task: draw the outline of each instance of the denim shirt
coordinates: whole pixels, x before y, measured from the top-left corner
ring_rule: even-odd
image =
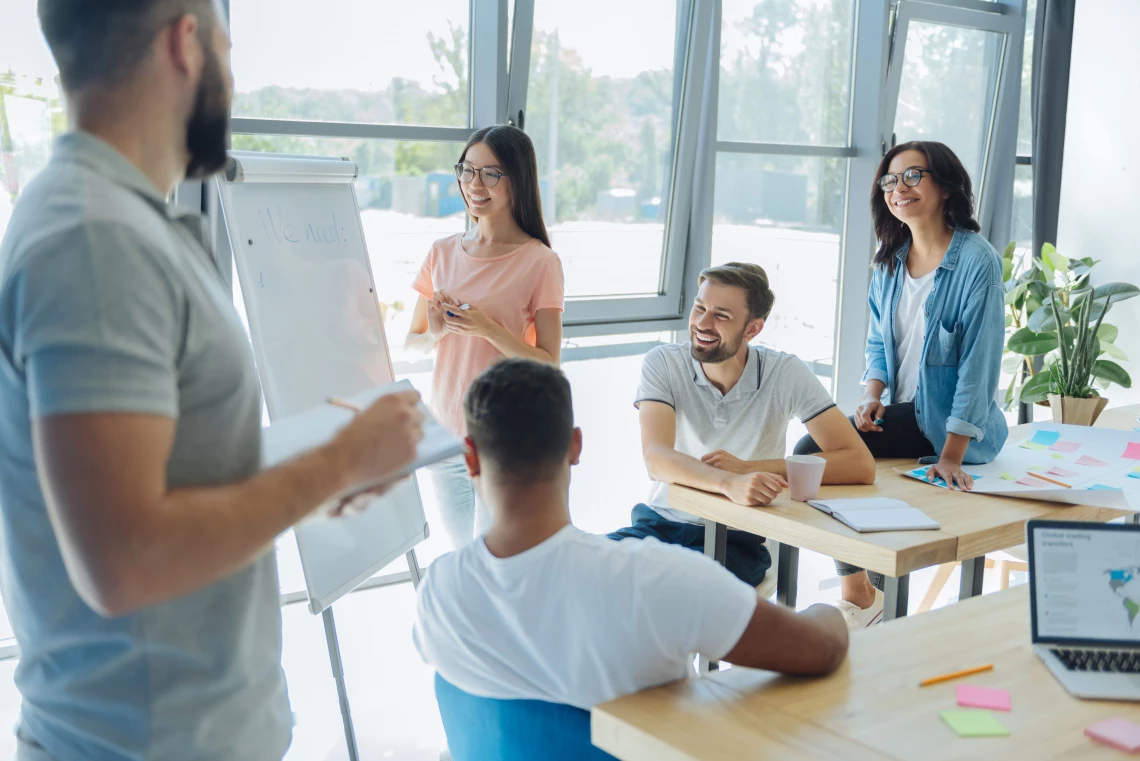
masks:
[[[1008,431],[1005,418],[995,400],[999,379],[1004,341],[1004,297],[1000,256],[983,236],[958,228],[937,271],[932,289],[924,307],[926,325],[915,399],[917,425],[939,454],[949,432],[971,437],[963,462],[984,464],[993,460],[1006,442]],[[898,355],[895,332],[895,316],[904,283],[909,242],[896,253],[894,274],[881,264],[873,274],[868,296],[871,315],[866,351],[867,368],[862,381],[880,380],[893,400],[895,395],[898,369]]]

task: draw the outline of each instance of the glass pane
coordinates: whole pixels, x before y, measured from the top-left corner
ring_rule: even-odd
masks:
[[[423,0],[400,4],[398,16],[393,17],[393,4],[362,0],[333,0],[316,6],[309,0],[230,0],[232,59],[236,90],[233,115],[243,117],[467,127],[468,123],[468,68],[469,0]]]
[[[577,0],[570,2],[552,0],[536,3],[525,126],[537,149],[544,212],[554,248],[563,259],[567,297],[655,294],[659,291],[674,128],[674,54],[677,22],[676,2],[656,0]]]
[[[1022,73],[1018,133],[1018,155],[1027,156],[1033,156],[1031,109],[1032,59],[1037,7],[1037,0],[1028,0],[1026,14],[1026,27]]]
[[[830,377],[833,364],[838,269],[847,167],[847,159],[730,154],[717,156],[712,245],[712,265],[738,261],[760,264],[766,271],[775,297],[774,309],[757,341],[761,344],[796,354],[820,375]]]
[[[853,34],[854,0],[723,0],[718,122],[718,136],[720,140],[831,145],[846,145],[848,132]]]
[[[39,30],[34,2],[7,5],[0,14],[0,137],[0,237],[5,232],[16,200],[36,174],[46,166],[50,157],[52,139],[66,130],[66,116],[60,90],[56,82],[57,72],[54,62]]]
[[[1017,241],[1018,251],[1029,251],[1032,245],[1033,205],[1033,171],[1031,166],[1019,165],[1015,169],[1013,210],[1012,219],[1012,240]]]
[[[934,140],[948,145],[963,163],[973,182],[976,196],[980,197],[981,184],[996,96],[997,80],[1004,35],[976,29],[953,27],[913,20],[908,28],[895,123],[897,143],[913,140]]]

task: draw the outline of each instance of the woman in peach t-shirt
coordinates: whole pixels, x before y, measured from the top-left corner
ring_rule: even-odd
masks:
[[[468,232],[437,241],[432,247],[413,286],[419,294],[405,348],[426,353],[437,349],[431,403],[441,423],[458,436],[467,437],[463,401],[470,383],[486,368],[503,357],[519,357],[559,364],[564,298],[563,270],[558,256],[552,251],[542,216],[535,151],[527,134],[512,126],[495,126],[477,131],[468,141],[455,171],[469,213],[477,223]],[[476,495],[462,456],[430,468],[444,527],[456,548],[473,538],[477,512],[480,531],[485,530],[486,511],[476,509]]]

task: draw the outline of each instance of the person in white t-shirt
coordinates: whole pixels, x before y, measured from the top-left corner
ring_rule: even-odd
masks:
[[[765,272],[759,265],[733,262],[702,271],[689,322],[691,342],[656,347],[645,356],[635,404],[639,411],[643,454],[648,472],[654,483],[649,501],[634,507],[631,526],[609,534],[611,538],[650,537],[703,552],[704,528],[696,516],[669,507],[669,483],[719,493],[741,505],[767,506],[785,487],[787,426],[791,418],[798,418],[821,445],[821,455],[827,462],[822,481],[828,484],[873,484],[876,472],[873,458],[849,420],[837,408],[831,396],[805,363],[793,355],[749,343],[761,333],[775,301]],[[727,538],[726,567],[748,585],[759,586],[772,563],[763,538],[744,531],[729,530]]]
[[[736,664],[794,674],[826,674],[837,668],[845,656],[849,637],[842,616],[831,606],[816,605],[797,614],[758,598],[755,590],[703,555],[655,541],[619,541],[584,533],[571,525],[569,502],[570,467],[578,463],[583,446],[582,431],[574,426],[570,386],[564,374],[553,366],[512,358],[493,365],[473,382],[464,401],[468,430],[466,464],[481,499],[493,516],[491,528],[482,538],[433,562],[419,587],[414,642],[422,658],[450,683],[476,696],[503,699],[536,699],[588,709],[598,703],[693,674],[693,653]]]

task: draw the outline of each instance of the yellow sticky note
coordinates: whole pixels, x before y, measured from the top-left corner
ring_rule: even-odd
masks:
[[[1049,448],[1047,445],[1037,442],[1033,441],[1027,441],[1019,445],[1023,448],[1039,451],[1046,450]]]
[[[959,737],[989,737],[1008,736],[1011,732],[1002,725],[991,711],[980,709],[963,709],[961,710],[946,710],[941,712],[940,717]]]
[[[1046,469],[1042,466],[1032,465],[1027,469],[1035,471],[1042,471]]]
[[[1001,473],[1001,478],[1005,480],[1011,481],[1015,481],[1018,479],[1013,475],[1006,472]]]
[[[1060,460],[1064,460],[1065,459],[1063,455],[1061,454],[1053,454],[1050,456],[1054,459]]]

